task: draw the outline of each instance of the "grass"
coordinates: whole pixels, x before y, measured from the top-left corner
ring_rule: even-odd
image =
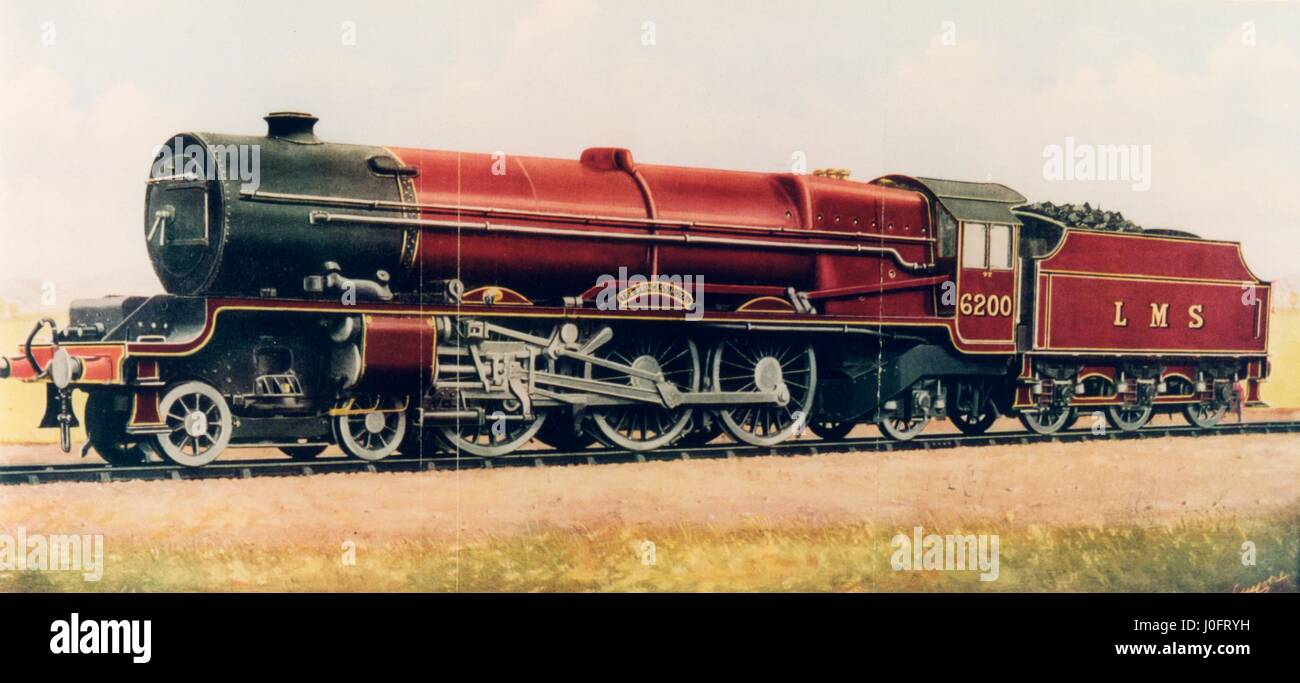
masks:
[[[891,536],[905,530],[861,524],[789,529],[617,528],[586,532],[540,529],[528,534],[459,545],[429,540],[357,545],[355,566],[343,564],[343,548],[327,544],[280,548],[245,544],[156,547],[106,541],[105,572],[100,583],[87,583],[72,572],[0,572],[0,591],[260,591],[589,592],[829,591],[1206,592],[1253,590],[1296,590],[1300,511],[1268,521],[1194,517],[1169,526],[973,527],[965,531],[1000,534],[1000,577],[994,582],[979,582],[978,572],[894,571],[891,567]],[[1242,546],[1248,541],[1255,543],[1256,565],[1242,565]],[[655,542],[655,564],[643,564],[641,551],[644,540]],[[961,529],[926,529],[926,533],[959,533]]]

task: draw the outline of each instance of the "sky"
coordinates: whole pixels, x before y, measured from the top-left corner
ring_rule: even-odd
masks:
[[[283,109],[319,115],[318,136],[333,141],[574,158],[587,146],[629,147],[640,162],[788,173],[797,157],[814,167],[848,168],[860,181],[891,173],[1002,182],[1035,201],[1085,202],[1117,210],[1146,227],[1171,227],[1242,242],[1250,265],[1260,277],[1300,279],[1295,235],[1300,215],[1300,3],[1144,2],[705,1],[667,2],[562,0],[479,2],[0,2],[0,250],[0,296],[36,281],[91,294],[160,292],[142,242],[144,183],[155,146],[186,130],[262,134],[264,113]],[[1070,140],[1082,146],[1134,145],[1150,154],[1149,188],[1124,180],[1064,180],[1045,172],[1045,152]]]

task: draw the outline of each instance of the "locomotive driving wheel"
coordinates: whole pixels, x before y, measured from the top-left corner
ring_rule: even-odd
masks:
[[[378,461],[396,452],[407,430],[406,400],[392,396],[359,396],[348,400],[335,416],[333,422],[336,441],[345,454],[365,461]]]
[[[174,463],[188,467],[200,467],[208,464],[217,458],[230,442],[233,429],[233,417],[227,401],[214,387],[198,380],[176,384],[168,389],[160,400],[160,413],[168,431],[156,436],[156,446],[163,456]]]
[[[559,411],[551,415],[537,432],[535,438],[539,441],[558,450],[570,451],[583,450],[598,440],[585,429],[586,421],[582,419],[577,425],[567,411]],[[566,376],[577,377],[581,376],[583,371],[581,364],[564,359],[556,359],[548,362],[548,368],[550,372]]]
[[[700,355],[694,341],[679,336],[625,335],[622,339],[600,349],[602,358],[660,377],[681,392],[697,391],[701,383]],[[610,406],[594,414],[592,420],[602,440],[613,446],[633,451],[646,451],[665,446],[677,440],[692,423],[693,409],[669,408],[648,404]],[[588,379],[643,389],[656,390],[656,382],[642,377],[634,377],[615,369],[588,364],[585,371]]]
[[[678,441],[678,445],[688,447],[701,447],[709,444],[724,432],[720,419],[715,415],[709,415],[704,411],[696,411],[692,426]]]
[[[547,415],[535,412],[530,418],[521,415],[521,403],[516,399],[475,401],[472,407],[466,403],[463,395],[458,395],[464,410],[483,409],[484,420],[465,420],[461,424],[439,427],[439,436],[453,452],[463,452],[476,457],[497,457],[507,455],[530,441],[544,425]]]
[[[727,339],[719,343],[712,355],[712,382],[715,390],[725,392],[756,392],[775,393],[781,401],[779,405],[743,405],[719,410],[718,415],[726,431],[738,441],[761,446],[776,445],[795,435],[806,425],[814,397],[816,373],[815,353],[810,344],[773,338]]]
[[[556,415],[549,418],[536,434],[536,439],[555,449],[567,451],[582,450],[595,443],[596,439],[579,427],[575,430],[571,420],[564,419],[564,415]]]

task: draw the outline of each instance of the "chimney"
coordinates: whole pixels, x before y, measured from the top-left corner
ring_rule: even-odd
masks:
[[[273,112],[263,117],[268,126],[267,136],[299,144],[321,144],[320,140],[315,136],[314,126],[319,119],[309,113],[297,112]]]

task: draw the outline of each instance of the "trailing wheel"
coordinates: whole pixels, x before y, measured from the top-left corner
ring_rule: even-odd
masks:
[[[396,452],[407,430],[406,400],[391,396],[364,396],[353,398],[346,402],[334,417],[333,424],[336,441],[345,454],[365,461],[378,461]]]
[[[229,444],[233,429],[233,417],[227,401],[214,387],[199,381],[189,381],[169,387],[160,400],[160,412],[168,431],[155,436],[155,446],[164,457],[177,464],[189,467],[201,467],[215,460]]]
[[[845,438],[858,424],[851,421],[846,421],[840,422],[828,420],[813,420],[808,425],[809,429],[819,437],[825,440],[839,440]]]
[[[726,431],[738,441],[761,446],[777,445],[796,434],[806,423],[815,397],[816,363],[813,347],[807,343],[762,337],[721,341],[712,354],[712,387],[718,392],[760,392],[777,394],[779,405],[744,405],[720,409],[718,415]]]
[[[85,408],[85,426],[91,446],[109,465],[124,466],[146,463],[148,459],[148,448],[143,439],[126,434],[126,427],[130,419],[130,397],[126,395],[95,391],[89,394]]]
[[[667,382],[683,393],[699,390],[701,383],[700,355],[694,341],[679,336],[665,337],[646,335],[624,335],[622,339],[600,348],[600,357],[660,378],[656,380],[629,375],[616,369],[590,364],[586,368],[586,379],[656,391],[658,382]],[[666,446],[677,440],[691,425],[693,410],[688,408],[669,408],[648,404],[608,406],[592,415],[592,420],[600,439],[611,446],[634,451],[646,451]]]
[[[972,435],[984,434],[998,418],[999,414],[987,384],[971,382],[957,382],[952,385],[949,398],[950,411],[949,419],[963,434]]]
[[[900,441],[909,441],[924,431],[930,421],[930,416],[926,416],[906,418],[899,416],[887,416],[878,423],[878,427],[884,435],[893,440]]]

